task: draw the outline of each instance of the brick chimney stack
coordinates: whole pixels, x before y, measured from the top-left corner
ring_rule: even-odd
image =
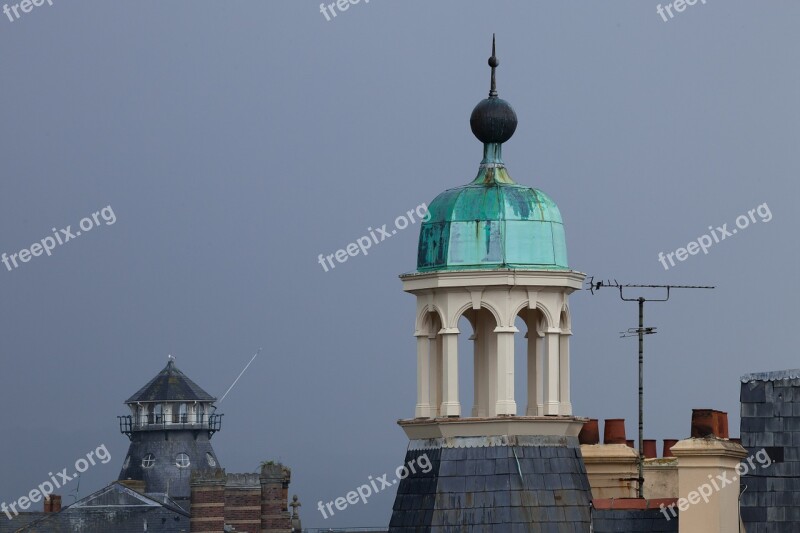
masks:
[[[44,513],[57,513],[61,511],[62,503],[62,497],[59,495],[53,494],[44,499]]]
[[[268,533],[288,533],[292,532],[291,516],[288,510],[288,489],[291,477],[291,470],[279,463],[263,464],[260,477],[261,489],[261,530]]]
[[[191,491],[190,510],[191,514],[190,523],[190,533],[216,533],[224,530],[225,522],[225,495],[226,475],[224,469],[218,469],[209,477],[203,477],[195,476],[190,483]],[[206,471],[205,476],[210,475]]]

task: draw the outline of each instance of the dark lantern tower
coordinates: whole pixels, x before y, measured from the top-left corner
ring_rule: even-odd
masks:
[[[163,493],[180,503],[188,502],[190,495],[190,481],[193,473],[217,470],[220,466],[210,441],[213,434],[221,429],[222,414],[216,414],[215,398],[202,389],[176,367],[174,358],[170,357],[167,366],[149,382],[125,402],[131,414],[119,417],[120,430],[129,437],[131,443],[118,480],[144,481],[144,490],[148,493]]]

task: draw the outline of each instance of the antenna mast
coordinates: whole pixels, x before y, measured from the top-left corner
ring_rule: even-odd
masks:
[[[616,281],[595,281],[593,276],[588,281],[588,288],[592,295],[600,289],[606,287],[618,289],[621,300],[629,302],[638,302],[638,328],[630,328],[625,332],[620,333],[622,338],[638,335],[639,407],[638,430],[638,488],[637,493],[639,498],[643,498],[643,486],[644,482],[643,471],[644,456],[643,451],[643,395],[644,335],[657,333],[655,327],[644,327],[644,303],[648,301],[653,302],[665,302],[669,300],[672,289],[714,289],[714,286],[668,285],[622,284]],[[624,289],[659,289],[665,291],[665,296],[661,298],[626,297]]]

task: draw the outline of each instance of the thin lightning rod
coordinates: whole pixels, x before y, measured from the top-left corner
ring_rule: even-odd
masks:
[[[237,377],[219,401],[220,404],[233,388],[255,359],[261,352],[263,348],[259,348],[258,350]]]

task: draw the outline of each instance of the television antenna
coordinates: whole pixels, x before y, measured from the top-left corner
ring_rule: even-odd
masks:
[[[632,328],[620,333],[621,338],[638,336],[638,354],[639,390],[638,447],[638,488],[637,493],[639,498],[643,498],[643,487],[644,483],[643,470],[644,457],[643,452],[643,374],[644,352],[644,336],[657,333],[656,327],[644,327],[644,302],[665,302],[669,300],[673,289],[714,289],[714,286],[685,285],[628,284],[622,284],[616,281],[595,281],[593,276],[588,281],[588,288],[592,295],[602,288],[618,288],[621,300],[629,302],[638,302],[638,328]],[[642,296],[634,297],[626,296],[626,288],[629,295],[632,289],[657,289],[665,292],[661,298],[646,298]]]

